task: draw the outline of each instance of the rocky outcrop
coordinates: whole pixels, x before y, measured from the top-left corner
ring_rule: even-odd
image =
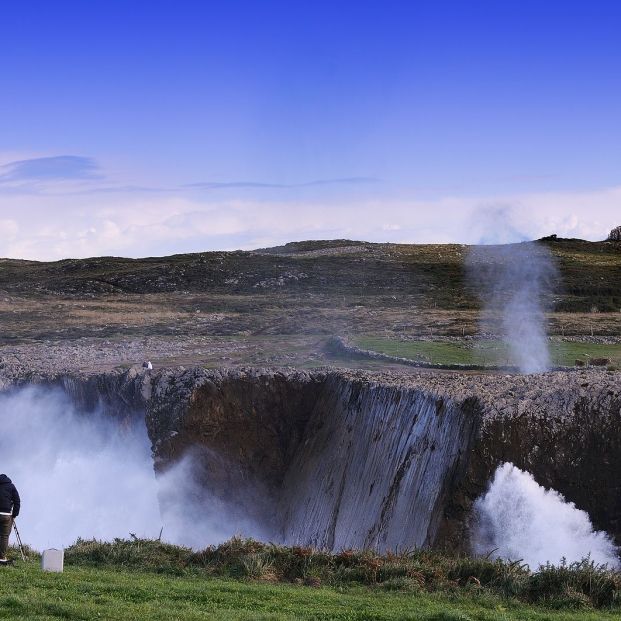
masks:
[[[88,411],[101,408],[110,415],[121,418],[129,416],[144,416],[145,411],[151,395],[151,382],[149,374],[143,370],[132,369],[125,371],[79,377],[64,375],[57,378],[55,383],[68,394],[80,409]]]
[[[621,543],[621,489],[617,478],[621,469],[621,374],[594,370],[550,373],[530,376],[438,373],[370,373],[330,369],[307,371],[287,369],[210,370],[177,368],[152,373],[135,370],[91,376],[31,376],[9,384],[39,383],[63,389],[84,412],[99,408],[118,418],[144,416],[152,444],[156,470],[161,472],[190,451],[198,457],[200,482],[211,494],[255,520],[271,539],[335,549],[347,547],[405,548],[431,546],[461,549],[468,548],[468,527],[473,501],[484,491],[497,465],[507,460],[532,473],[539,484],[556,489],[590,515],[596,528],[608,531]]]
[[[621,375],[592,372],[576,374],[550,374],[528,381],[518,380],[514,388],[506,388],[494,399],[487,398],[484,402],[484,416],[477,444],[471,454],[464,488],[469,500],[479,495],[499,462],[508,461],[531,473],[539,484],[556,490],[589,514],[595,527],[609,532],[621,544],[621,484],[618,477],[621,472]]]
[[[237,511],[261,523],[262,530],[273,533],[277,531],[276,501],[281,484],[303,435],[325,374],[300,371],[250,370],[214,370],[192,369],[183,372],[165,371],[156,376],[146,418],[147,428],[153,444],[156,471],[162,471],[190,451],[198,465],[196,476],[211,494]]]
[[[188,371],[180,375],[169,371],[156,377],[147,419],[159,468],[180,456],[190,445],[206,447],[206,483],[215,494],[231,499],[239,482],[260,486],[268,496],[269,511],[261,516],[277,538],[331,548],[371,546],[382,548],[430,545],[462,549],[468,545],[468,524],[472,503],[485,489],[497,465],[506,460],[532,472],[539,483],[556,489],[591,515],[596,525],[621,540],[621,501],[617,479],[621,464],[621,375],[592,371],[553,373],[538,375],[377,374],[334,370],[316,372],[249,370],[245,371]]]
[[[317,393],[325,378],[325,374],[300,371],[283,371],[254,369],[242,370],[227,369],[211,371],[192,369],[183,372],[165,371],[156,376],[146,419],[148,433],[153,440],[157,467],[164,467],[167,462],[175,460],[190,447],[200,445],[235,461],[235,473],[254,479],[261,479],[271,488],[279,485],[301,439],[317,397]],[[223,485],[227,486],[234,472],[222,473]]]
[[[129,417],[144,416],[151,393],[151,378],[148,372],[133,368],[125,371],[115,371],[99,374],[71,374],[67,373],[53,374],[31,373],[15,377],[0,377],[0,390],[8,390],[29,385],[35,385],[59,389],[66,393],[80,411],[89,412],[99,409],[107,414],[121,419]]]
[[[261,521],[261,530],[271,532],[274,539],[332,549],[347,547],[375,547],[383,549],[434,543],[446,499],[450,497],[464,470],[468,452],[476,433],[478,420],[475,401],[458,402],[393,382],[385,386],[369,375],[335,371],[255,370],[232,370],[210,371],[195,369],[179,373],[165,371],[156,376],[147,415],[147,427],[153,441],[157,469],[163,470],[190,450],[202,461],[200,469],[203,484],[215,496]],[[248,488],[260,489],[265,501],[257,503],[257,494],[248,494]]]

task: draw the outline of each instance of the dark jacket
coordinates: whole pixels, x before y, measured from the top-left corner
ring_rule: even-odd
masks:
[[[0,513],[12,513],[12,517],[18,517],[20,510],[20,498],[16,488],[8,476],[4,474],[0,474]]]

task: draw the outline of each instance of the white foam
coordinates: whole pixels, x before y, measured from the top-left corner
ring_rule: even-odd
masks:
[[[547,562],[558,564],[564,557],[568,562],[579,561],[588,556],[598,564],[607,564],[612,567],[619,567],[619,558],[613,542],[606,533],[594,530],[588,514],[565,500],[563,496],[554,490],[547,490],[536,482],[530,473],[521,470],[510,463],[505,463],[497,468],[488,492],[478,499],[475,505],[476,521],[473,530],[473,544],[475,552],[511,560],[521,559],[533,569]]]

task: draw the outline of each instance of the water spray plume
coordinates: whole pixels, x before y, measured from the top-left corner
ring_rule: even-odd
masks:
[[[619,567],[618,553],[612,541],[606,533],[594,530],[587,513],[579,509],[554,490],[547,490],[538,484],[529,473],[521,470],[509,462],[498,466],[488,492],[475,502],[475,522],[473,530],[473,546],[475,553],[512,560],[522,559],[533,570],[548,562],[558,564],[563,559],[570,563],[588,557],[597,564],[606,564],[614,569]]]
[[[122,422],[99,411],[79,413],[60,389],[28,387],[0,395],[0,452],[3,470],[10,474],[21,495],[20,529],[24,542],[38,549],[67,546],[80,537],[107,540],[126,538],[132,533],[139,537],[157,538],[163,526],[163,539],[175,543],[199,547],[222,541],[239,532],[254,536],[252,525],[235,518],[223,504],[213,501],[195,480],[193,458],[190,454],[157,479],[154,473],[150,445],[142,417]],[[170,510],[171,504],[176,504],[178,509]]]
[[[536,243],[522,243],[502,246],[474,246],[468,258],[467,267],[470,282],[483,303],[483,308],[481,324],[483,331],[500,335],[507,349],[507,362],[512,366],[517,366],[522,373],[539,373],[548,370],[551,365],[545,315],[557,277],[557,272],[552,256],[546,247]]]

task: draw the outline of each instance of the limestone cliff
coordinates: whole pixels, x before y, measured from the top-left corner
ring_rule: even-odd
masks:
[[[471,504],[485,489],[496,465],[507,460],[532,473],[540,484],[554,488],[590,514],[596,528],[608,531],[621,543],[621,490],[618,479],[621,468],[621,374],[602,371],[558,372],[532,376],[498,375],[365,373],[331,369],[308,371],[289,369],[231,369],[211,370],[178,368],[151,372],[134,371],[85,376],[22,377],[17,384],[40,383],[61,388],[84,412],[100,408],[116,417],[144,417],[152,443],[156,471],[162,471],[191,450],[201,459],[200,480],[212,495],[234,505],[258,523],[273,539],[336,549],[346,547],[409,548],[417,545],[467,549]]]
[[[159,465],[177,458],[189,445],[208,447],[208,484],[216,494],[231,497],[239,480],[262,486],[269,498],[269,511],[262,516],[273,533],[286,541],[312,544],[329,548],[370,546],[383,548],[429,545],[462,548],[466,545],[471,504],[485,489],[497,464],[508,460],[533,473],[539,483],[558,490],[591,515],[597,528],[605,529],[620,541],[621,496],[617,480],[621,467],[621,390],[619,374],[591,371],[531,375],[379,374],[333,370],[314,372],[261,370],[231,371],[189,371],[181,375],[168,372],[156,376],[147,419]]]
[[[420,390],[372,383],[331,373],[324,384],[306,429],[304,444],[299,448],[285,479],[280,500],[284,540],[289,543],[310,544],[318,548],[337,549],[360,547],[384,550],[429,545],[435,542],[437,528],[442,519],[444,507],[463,471],[478,424],[476,410],[464,404],[437,397]]]

